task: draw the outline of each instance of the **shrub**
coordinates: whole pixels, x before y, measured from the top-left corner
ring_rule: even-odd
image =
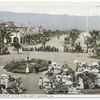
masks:
[[[32,47],[30,48],[22,48],[23,51],[34,51],[34,48]]]
[[[35,51],[43,51],[54,52],[58,52],[59,50],[59,49],[53,46],[44,46],[46,47],[41,46],[40,47],[36,48],[38,47],[35,47]]]

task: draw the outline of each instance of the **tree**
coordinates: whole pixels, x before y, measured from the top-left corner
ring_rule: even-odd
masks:
[[[44,28],[43,32],[43,36],[47,37],[46,38],[46,40],[50,40],[49,39],[51,32],[51,30],[45,30]]]
[[[93,30],[89,32],[90,36],[87,36],[85,42],[85,43],[87,46],[88,49],[88,45],[92,46],[95,51],[96,51],[96,56],[97,54],[97,50],[98,46],[97,42],[100,38],[100,36],[99,31]]]
[[[1,42],[4,43],[4,39],[6,39],[11,36],[11,31],[4,27],[2,28],[0,28],[0,32]]]
[[[73,29],[72,31],[71,29],[69,36],[72,40],[72,41],[71,45],[74,46],[75,46],[75,42],[77,39],[80,33],[79,30],[75,29]]]
[[[22,46],[18,43],[14,43],[14,46],[17,51],[18,55],[19,54],[19,50],[21,47]]]
[[[70,38],[68,36],[64,38],[64,44],[69,44],[70,42]]]
[[[4,43],[5,45],[4,40],[6,39],[7,41],[7,37],[8,39],[11,35],[11,31],[5,27],[1,27],[0,30],[0,45],[1,49],[4,49]]]
[[[77,52],[82,52],[82,46],[81,48],[80,44],[76,44],[75,49]]]
[[[93,39],[91,37],[87,36],[85,38],[85,43],[87,47],[87,52],[88,54],[88,50],[89,44],[90,46],[93,42]]]
[[[46,37],[44,36],[42,40],[42,44],[44,49],[45,49],[46,41]]]
[[[92,39],[92,43],[95,45],[96,45],[96,41],[97,41],[99,35],[99,31],[93,30],[88,33],[91,35]]]

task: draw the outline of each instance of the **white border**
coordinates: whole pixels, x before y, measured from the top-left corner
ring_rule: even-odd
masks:
[[[69,2],[74,3],[77,2],[75,3],[80,2],[90,2],[88,3],[100,2],[100,0],[0,0],[0,2]]]
[[[100,95],[92,95],[94,94],[88,95],[60,95],[56,94],[58,95],[54,95],[40,94],[24,94],[12,95],[8,95],[4,94],[6,95],[1,94],[0,97],[1,99],[1,97],[4,98],[9,98],[7,97],[12,98],[21,98],[19,97],[23,98],[21,97],[26,98],[34,98],[32,97],[37,98],[37,97],[40,98],[44,98],[48,97],[53,98],[51,97],[61,98],[59,97],[67,98],[65,97],[70,98],[75,98],[79,97],[77,98],[84,97],[89,98],[90,97],[94,99],[95,98],[99,98],[100,96]],[[0,0],[0,3],[11,2],[18,2],[22,3],[35,2],[43,2],[41,3],[47,2],[48,3],[53,2],[58,3],[62,2],[65,3],[63,2],[68,3],[79,3],[77,2],[84,3],[97,3],[95,4],[100,3],[100,0]]]

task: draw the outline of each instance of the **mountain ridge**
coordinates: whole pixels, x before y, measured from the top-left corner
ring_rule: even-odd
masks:
[[[76,28],[80,30],[84,30],[84,32],[87,28],[87,16],[76,16],[64,14],[62,15],[55,15],[44,13],[22,13],[14,12],[4,11],[0,11],[0,20],[9,21],[14,21],[15,23],[15,25],[19,26],[23,25],[24,26],[38,26],[40,25],[44,27],[44,28],[56,30],[54,29],[67,30],[68,30]],[[89,27],[90,31],[92,29],[100,30],[100,16],[89,16]]]

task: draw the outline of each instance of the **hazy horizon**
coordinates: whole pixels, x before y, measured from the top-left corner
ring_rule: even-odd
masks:
[[[60,16],[66,15],[69,16],[80,16],[87,17],[88,15],[76,15],[64,14],[57,14],[45,13],[39,12],[41,13],[37,12],[20,12],[8,11],[0,11],[2,13],[9,13],[22,14],[43,14],[47,15]],[[99,18],[100,15],[90,15],[92,16],[89,15],[89,17],[94,17],[98,16]]]

